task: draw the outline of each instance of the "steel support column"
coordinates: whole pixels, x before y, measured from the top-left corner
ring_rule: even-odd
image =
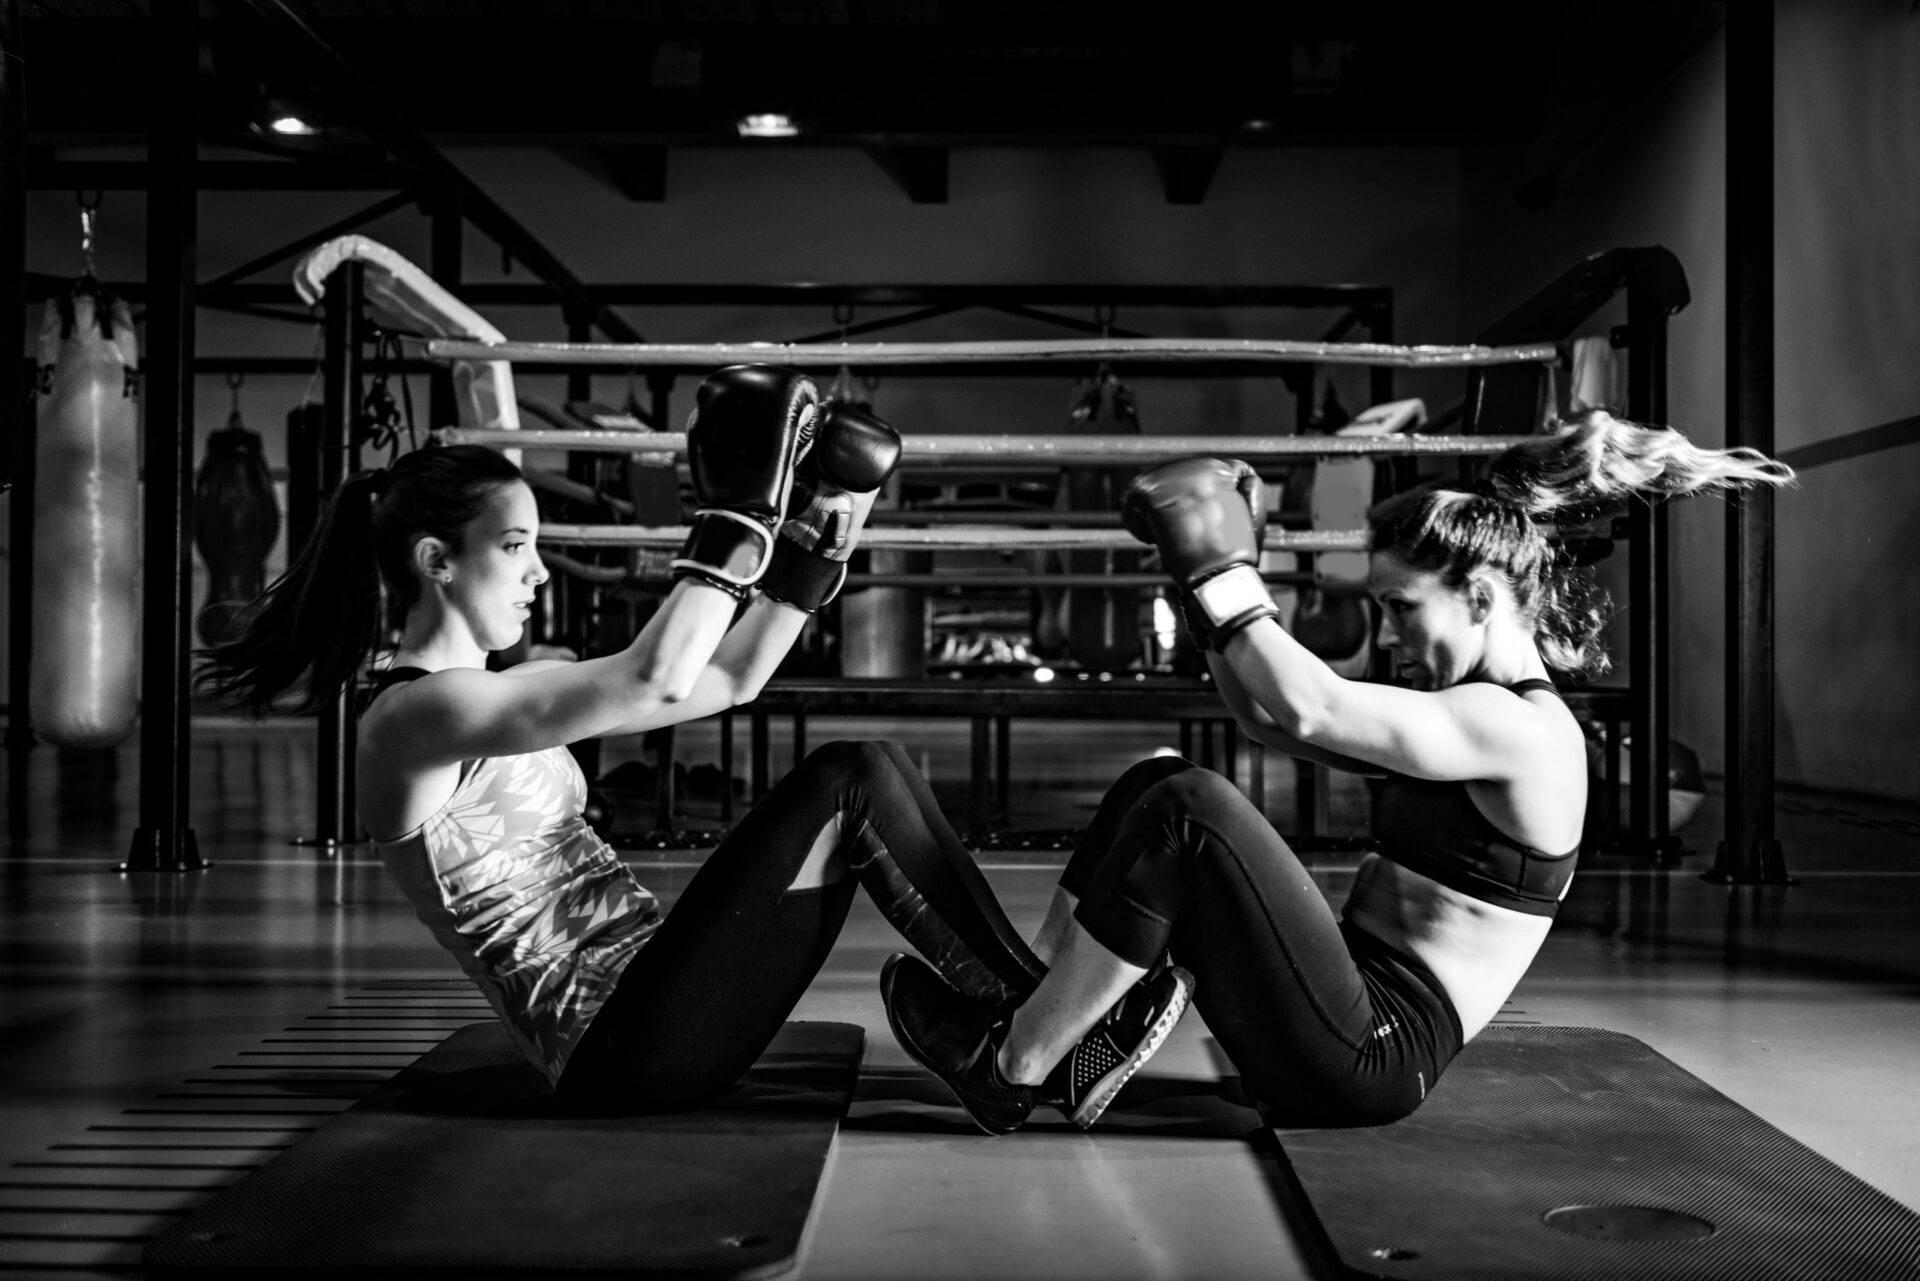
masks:
[[[144,361],[144,550],[141,675],[139,821],[123,871],[185,871],[205,868],[189,818],[191,759],[188,663],[190,653],[192,456],[194,441],[193,369],[197,224],[196,192],[199,17],[196,0],[157,0],[150,6],[152,29],[147,246],[148,309]]]
[[[33,511],[32,484],[36,434],[33,407],[29,400],[29,365],[21,356],[25,343],[25,193],[24,62],[19,37],[21,26],[19,0],[0,0],[0,431],[14,452],[0,462],[8,470],[0,489],[8,491],[9,547],[12,569],[8,577],[8,723],[5,742],[8,759],[8,833],[16,839],[25,837],[27,825],[28,758],[35,742],[29,719],[29,666],[32,646],[29,574],[23,568],[31,563]]]
[[[1632,742],[1629,842],[1659,860],[1679,855],[1681,845],[1669,832],[1669,719],[1670,689],[1668,591],[1668,521],[1663,503],[1637,506],[1629,518],[1629,596]],[[1636,263],[1627,273],[1628,418],[1638,422],[1665,423],[1667,416],[1667,322],[1671,300],[1657,285],[1654,270]]]
[[[1772,0],[1754,0],[1730,7],[1726,19],[1727,77],[1727,252],[1728,256],[1727,439],[1729,446],[1747,446],[1770,456],[1774,447],[1774,5]],[[1766,485],[1733,500],[1727,516],[1726,577],[1726,828],[1713,867],[1703,879],[1728,884],[1791,884],[1774,824],[1774,707],[1773,498]]]
[[[28,367],[22,356],[26,339],[24,317],[25,304],[24,61],[19,41],[20,23],[19,0],[0,0],[0,430],[13,453],[0,461],[6,470],[0,489],[8,493],[11,564],[17,567],[29,563],[31,540],[31,473],[34,443]],[[9,576],[9,660],[7,749],[11,758],[22,757],[34,746],[27,715],[27,673],[31,642],[28,575],[16,568]],[[23,778],[15,773],[9,795],[18,804]]]

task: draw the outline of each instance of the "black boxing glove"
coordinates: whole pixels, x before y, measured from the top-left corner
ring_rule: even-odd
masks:
[[[1201,638],[1214,650],[1222,650],[1235,632],[1260,619],[1280,616],[1258,571],[1264,510],[1262,483],[1250,465],[1240,460],[1193,458],[1164,464],[1135,478],[1121,500],[1122,523],[1136,538],[1159,548],[1162,564],[1182,590],[1182,607],[1198,643]]]
[[[670,566],[674,578],[694,576],[741,599],[764,575],[772,560],[777,529],[790,498],[795,468],[813,442],[819,415],[819,393],[811,380],[793,370],[769,366],[737,365],[717,371],[701,382],[687,426],[687,447],[696,507],[689,534]]]
[[[830,405],[823,412],[813,447],[797,469],[788,520],[782,525],[771,565],[758,585],[764,596],[810,613],[834,599],[844,582],[849,559],[879,490],[900,460],[901,437],[886,422],[868,412],[848,406]]]

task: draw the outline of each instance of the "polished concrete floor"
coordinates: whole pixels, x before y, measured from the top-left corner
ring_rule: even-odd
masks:
[[[136,821],[137,748],[99,756],[34,749],[10,776],[0,911],[0,1273],[67,1276],[126,1271],[143,1239],[335,1113],[459,1024],[485,1015],[362,845],[331,853],[293,842],[315,830],[311,727],[209,719],[195,726],[191,819],[210,869],[186,873],[119,873]],[[1920,1115],[1913,1064],[1920,1058],[1920,811],[1867,801],[1783,793],[1778,823],[1794,885],[1730,889],[1703,881],[1720,819],[1714,795],[1681,835],[1703,848],[1659,867],[1620,856],[1590,856],[1541,957],[1501,1017],[1508,1022],[1599,1027],[1635,1036],[1800,1142],[1909,1207],[1920,1209]],[[874,978],[896,937],[864,901],[796,1017],[858,1022],[869,1032],[859,1091],[837,1140],[799,1264],[801,1278],[1281,1278],[1313,1275],[1289,1225],[1288,1200],[1202,1019],[1191,1013],[1103,1125],[1088,1135],[1044,1121],[1005,1138],[983,1139],[890,1038]],[[1171,742],[1167,725],[1019,723],[1014,728],[1010,822],[1026,829],[1071,827],[1125,764]],[[921,763],[956,818],[967,804],[965,727],[946,723],[815,720],[810,736],[894,737]],[[1023,929],[1039,921],[1060,856],[1048,850],[984,849],[990,881]],[[643,849],[629,856],[669,907],[700,851]],[[1311,854],[1320,886],[1335,902],[1347,891],[1353,854]],[[1365,795],[1343,786],[1332,797],[1335,831],[1357,832]],[[681,760],[716,760],[711,725],[681,732]],[[1270,768],[1270,817],[1290,831],[1290,791]],[[601,765],[609,769],[639,744],[612,743]],[[695,829],[714,816],[690,811],[680,820]]]

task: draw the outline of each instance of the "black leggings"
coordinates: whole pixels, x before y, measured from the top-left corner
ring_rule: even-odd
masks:
[[[591,1107],[654,1112],[696,1106],[725,1093],[769,1044],[814,978],[844,923],[853,895],[853,876],[810,890],[788,888],[824,828],[840,818],[840,854],[892,924],[961,992],[998,1006],[1028,995],[1045,971],[1009,923],[961,840],[939,810],[929,786],[900,749],[890,743],[838,741],[822,745],[791,771],[741,820],[699,868],[652,938],[638,952],[573,1052],[559,1086],[561,1093]]]
[[[1168,955],[1196,976],[1195,1004],[1272,1124],[1286,1126],[1377,1124],[1399,1119],[1416,1108],[1461,1045],[1461,1028],[1449,998],[1425,966],[1337,918],[1295,854],[1230,780],[1177,757],[1160,757],[1133,766],[1113,785],[1080,839],[1059,884],[1079,899],[1074,918],[1103,946],[1133,964],[1149,968]]]

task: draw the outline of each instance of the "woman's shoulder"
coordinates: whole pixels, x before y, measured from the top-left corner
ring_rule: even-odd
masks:
[[[1511,685],[1482,681],[1463,682],[1435,693],[1447,700],[1450,712],[1470,743],[1478,744],[1487,772],[1456,778],[1479,787],[1526,788],[1542,785],[1563,786],[1573,771],[1584,777],[1587,755],[1585,733],[1573,711],[1546,680],[1528,680]]]
[[[528,688],[521,682],[523,677],[573,665],[564,661],[541,659],[500,670],[468,666],[434,669],[396,667],[378,676],[359,720],[359,746],[401,768],[413,765],[441,766],[486,757],[519,755],[565,746],[565,740],[541,741],[526,713]]]
[[[362,751],[401,748],[417,742],[420,729],[441,714],[445,707],[472,694],[476,682],[497,679],[497,675],[477,668],[452,668],[433,670],[409,666],[396,666],[375,675],[358,720],[359,740]]]

